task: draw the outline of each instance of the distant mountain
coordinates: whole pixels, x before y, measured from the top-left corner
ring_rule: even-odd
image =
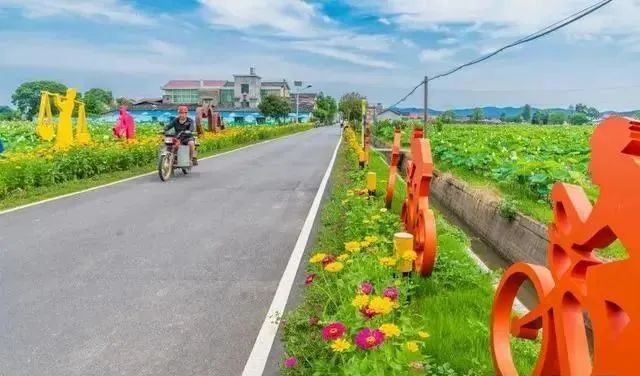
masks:
[[[508,117],[514,117],[520,115],[522,112],[524,107],[500,107],[488,106],[482,108],[485,118],[499,118],[503,113]],[[474,109],[472,108],[465,108],[461,109],[452,109],[456,117],[461,118],[467,117],[471,115]],[[404,115],[413,114],[423,114],[423,108],[409,107],[411,108],[395,108]],[[636,110],[632,111],[619,112],[613,111],[605,111],[601,113],[602,116],[615,114],[623,116],[633,116],[640,112],[640,110]],[[551,112],[559,112],[568,114],[571,112],[567,109],[557,108],[549,108],[541,109],[532,107],[532,113],[538,110],[545,110]],[[429,116],[437,116],[443,113],[445,111],[436,110],[429,108]]]

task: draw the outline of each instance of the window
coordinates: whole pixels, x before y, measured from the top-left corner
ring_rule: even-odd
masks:
[[[221,92],[221,103],[224,104],[232,105],[234,102],[234,90],[232,89],[222,89]]]
[[[249,92],[249,84],[241,84],[241,93],[244,94],[248,94]]]

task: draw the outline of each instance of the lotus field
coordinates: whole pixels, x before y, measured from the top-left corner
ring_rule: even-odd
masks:
[[[136,140],[120,141],[114,139],[111,133],[112,123],[89,123],[92,141],[89,145],[73,147],[67,150],[54,150],[53,144],[39,140],[35,134],[33,122],[0,122],[0,137],[6,150],[0,157],[0,201],[11,195],[23,193],[35,188],[53,186],[60,183],[93,177],[102,174],[144,167],[152,168],[156,161],[161,143],[161,126],[157,123],[138,124],[136,128]],[[199,150],[201,156],[232,147],[292,133],[311,128],[307,123],[298,125],[274,126],[232,127],[216,134],[209,133],[199,138],[200,145]]]
[[[433,155],[439,170],[468,173],[494,182],[510,189],[515,187],[533,199],[547,202],[553,182],[560,181],[581,185],[591,194],[595,193],[588,176],[589,145],[588,140],[593,130],[592,126],[545,126],[523,125],[446,125],[440,128],[427,130],[431,142]],[[387,141],[392,141],[393,125],[387,122],[381,122],[374,128],[377,137]],[[407,145],[412,127],[410,123],[403,123],[403,143]]]

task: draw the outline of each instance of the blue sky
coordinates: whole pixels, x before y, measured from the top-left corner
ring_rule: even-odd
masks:
[[[231,79],[232,74],[245,72],[253,65],[264,79],[302,80],[319,90],[337,97],[348,91],[358,91],[374,102],[390,104],[402,96],[425,75],[433,75],[478,56],[549,24],[591,4],[595,0],[382,0],[309,0],[137,0],[0,0],[0,105],[9,103],[11,94],[22,81],[40,79],[54,79],[83,90],[93,87],[110,88],[116,96],[138,97],[160,97],[160,87],[169,79]],[[430,108],[443,109],[489,105],[518,106],[527,103],[542,107],[564,107],[579,101],[604,109],[623,110],[640,108],[640,69],[640,0],[615,0],[608,7],[549,37],[530,43],[442,80],[433,82],[430,88]],[[422,95],[415,95],[406,102],[407,106],[421,104]]]

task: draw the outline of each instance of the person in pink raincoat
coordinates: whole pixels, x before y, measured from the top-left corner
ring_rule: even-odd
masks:
[[[135,139],[135,122],[132,116],[128,112],[126,107],[122,106],[119,111],[120,115],[113,129],[113,135],[118,138]]]

